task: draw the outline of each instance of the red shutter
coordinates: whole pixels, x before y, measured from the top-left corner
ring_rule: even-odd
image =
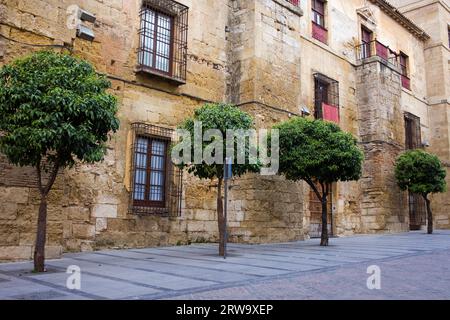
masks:
[[[377,55],[382,58],[386,60],[388,60],[388,48],[382,44],[378,42],[376,42],[376,47]]]
[[[327,30],[323,28],[315,23],[313,23],[312,26],[312,34],[313,38],[314,38],[326,44],[327,44],[327,40],[328,36],[327,34]]]
[[[325,103],[322,104],[323,110],[323,119],[327,121],[333,122],[337,124],[339,124],[340,120],[339,108],[335,106],[329,105]]]

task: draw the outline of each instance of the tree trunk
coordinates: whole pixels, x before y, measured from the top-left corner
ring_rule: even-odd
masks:
[[[34,254],[34,268],[35,272],[45,272],[45,251],[46,237],[47,215],[47,195],[41,195],[41,202],[40,204],[37,225],[37,231],[35,247]]]
[[[424,195],[424,196],[426,203],[427,212],[428,228],[428,234],[433,234],[433,217],[431,207],[431,202],[428,198],[428,195]]]
[[[322,205],[322,223],[321,242],[321,246],[328,246],[329,244],[328,228],[327,213],[327,194],[324,194],[321,201]]]
[[[37,225],[37,230],[35,246],[34,253],[34,272],[45,272],[45,250],[46,240],[47,218],[47,198],[50,191],[56,179],[59,169],[59,162],[58,158],[55,162],[48,181],[45,187],[42,182],[42,177],[40,161],[36,167],[37,171],[37,180],[38,188],[40,192],[41,196],[41,201],[39,209]]]
[[[218,183],[217,204],[218,221],[219,237],[219,256],[224,257],[225,255],[225,222],[223,208],[222,190],[222,186],[223,180],[219,179]]]

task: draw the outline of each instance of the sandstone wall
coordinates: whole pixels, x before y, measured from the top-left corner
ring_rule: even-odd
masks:
[[[155,77],[147,77],[135,73],[140,1],[73,1],[96,15],[98,20],[92,27],[96,35],[93,43],[75,37],[75,31],[66,29],[66,1],[43,1],[41,6],[31,6],[26,0],[1,1],[2,20],[0,26],[3,35],[21,42],[1,41],[1,65],[37,49],[22,43],[39,44],[66,44],[72,46],[74,54],[92,62],[99,72],[107,73],[112,82],[112,92],[119,98],[121,127],[110,143],[108,153],[104,161],[95,165],[78,165],[61,173],[49,198],[48,256],[55,257],[66,251],[87,251],[105,248],[142,247],[216,241],[218,237],[217,226],[215,181],[201,181],[184,173],[182,216],[173,218],[154,215],[137,216],[129,211],[129,194],[125,187],[127,183],[127,137],[133,122],[140,122],[169,128],[173,128],[206,101],[253,102],[257,94],[253,87],[257,78],[271,85],[266,77],[270,73],[269,64],[258,62],[250,26],[271,34],[279,34],[279,40],[273,39],[275,49],[296,45],[283,40],[289,28],[279,32],[273,23],[266,26],[255,20],[256,4],[252,1],[180,1],[189,6],[188,68],[186,85],[175,86]],[[231,241],[261,242],[298,240],[303,238],[303,196],[297,192],[303,186],[277,178],[260,178],[252,176],[234,180],[230,196],[229,222]],[[32,256],[38,202],[34,172],[28,168],[15,168],[3,161],[0,179],[0,194],[1,260],[28,259]],[[254,113],[258,127],[269,127],[275,122],[288,117],[288,112],[271,108],[265,104],[257,104]],[[292,13],[285,8],[290,3],[274,2],[276,12],[270,19],[281,20]],[[242,38],[248,47],[247,56],[241,53],[239,27],[246,31]],[[286,89],[290,80],[281,76],[291,65],[277,69]],[[233,65],[241,60],[245,68],[240,76]],[[299,85],[294,93],[285,94],[286,100],[292,101],[300,89]],[[273,93],[271,102],[283,96],[282,90]],[[254,73],[247,73],[247,63],[257,66]],[[253,85],[245,85],[246,77],[252,78]],[[209,21],[207,28],[197,21]],[[259,3],[258,14],[266,7]],[[299,69],[291,71],[297,79]],[[242,104],[242,108],[251,109],[250,105]],[[284,195],[274,197],[279,191]],[[227,30],[230,23],[236,25]],[[238,15],[243,17],[233,22]]]
[[[424,63],[427,82],[425,87],[427,91],[427,96],[429,104],[428,110],[430,125],[430,130],[425,139],[430,143],[429,151],[438,155],[443,162],[447,169],[448,177],[450,174],[450,70],[450,45],[448,37],[448,23],[450,20],[450,5],[448,1],[420,1],[398,0],[394,2],[400,6],[400,10],[409,18],[413,20],[427,32],[431,38],[426,44],[424,54],[425,58]],[[435,224],[436,228],[448,228],[450,223],[449,197],[447,193],[433,196],[432,204],[432,208],[434,212]],[[447,184],[450,181],[447,176]]]
[[[367,155],[362,182],[338,183],[333,189],[334,234],[341,235],[362,233],[407,231],[408,225],[405,195],[396,188],[392,172],[394,159],[404,148],[404,110],[421,117],[423,137],[431,139],[434,149],[448,155],[448,126],[450,113],[446,104],[429,107],[428,95],[439,97],[449,95],[434,92],[435,85],[429,82],[435,72],[427,67],[432,64],[441,79],[448,79],[446,53],[437,58],[432,44],[424,52],[424,44],[371,2],[360,0],[327,2],[328,45],[311,37],[311,1],[300,1],[300,8],[284,0],[178,0],[189,7],[189,22],[186,84],[178,86],[156,77],[136,73],[140,1],[118,0],[0,0],[0,33],[17,41],[0,40],[0,66],[39,48],[27,44],[67,45],[73,48],[74,54],[90,61],[112,81],[112,92],[119,98],[121,127],[110,143],[105,161],[95,165],[79,165],[60,174],[49,201],[48,255],[57,256],[64,251],[79,251],[109,248],[142,247],[216,241],[218,236],[215,210],[217,181],[201,181],[184,173],[181,217],[139,216],[129,211],[128,170],[129,135],[132,123],[139,122],[172,129],[206,101],[230,101],[253,115],[257,128],[269,128],[275,123],[300,114],[303,107],[314,110],[314,73],[321,73],[339,82],[341,128],[357,136]],[[283,178],[249,175],[232,181],[229,209],[230,240],[251,243],[299,240],[309,236],[310,218],[309,187],[303,183],[287,182]],[[0,164],[0,260],[27,259],[32,255],[38,202],[33,169],[12,167],[3,160]],[[376,60],[362,66],[357,62],[354,48],[360,41],[360,23],[371,25],[377,38],[396,51],[403,51],[410,56],[412,90],[401,89],[398,72]],[[97,36],[93,42],[76,38],[75,30],[67,28],[67,6],[74,4],[97,15],[97,23],[90,25]],[[448,227],[448,193],[436,198],[438,226]]]

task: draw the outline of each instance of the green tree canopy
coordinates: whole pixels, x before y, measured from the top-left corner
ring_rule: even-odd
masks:
[[[327,215],[327,197],[331,183],[341,181],[348,181],[359,180],[362,174],[363,152],[357,145],[356,139],[349,133],[344,132],[335,124],[319,120],[313,120],[296,117],[273,127],[279,129],[280,139],[280,173],[288,179],[295,181],[304,180],[309,184],[322,204],[322,246],[328,245]]]
[[[3,67],[0,71],[0,131],[4,132],[0,139],[0,151],[5,154],[11,163],[22,166],[37,166],[45,156],[53,164],[57,159],[59,167],[74,165],[75,159],[92,163],[103,159],[109,132],[118,130],[119,122],[115,115],[117,111],[116,97],[104,91],[110,87],[110,82],[103,76],[98,75],[91,64],[66,54],[45,51],[33,54]]]
[[[437,156],[418,149],[419,150],[411,150],[404,153],[397,159],[395,167],[395,174],[398,185],[401,190],[407,190],[416,194],[422,195],[426,202],[428,221],[428,233],[433,234],[433,216],[431,208],[431,202],[428,196],[429,194],[445,192],[447,188],[446,181],[446,171],[441,162]]]
[[[300,180],[304,180],[309,183],[316,181],[324,183],[331,183],[339,181],[351,181],[360,179],[362,172],[363,154],[361,150],[357,145],[356,139],[350,134],[343,131],[335,124],[318,120],[311,120],[297,117],[273,127],[280,130],[280,172],[284,174],[288,179],[296,181]]]
[[[104,76],[98,75],[91,64],[66,54],[45,51],[36,53],[3,66],[0,70],[0,152],[4,153],[11,163],[21,166],[32,166],[36,168],[37,176],[37,186],[41,194],[34,259],[35,270],[39,272],[44,271],[46,233],[47,197],[55,181],[58,171],[62,168],[73,165],[76,160],[91,163],[102,160],[105,153],[109,134],[118,130],[119,122],[115,115],[117,111],[117,102],[115,97],[105,91],[110,87],[110,83]],[[49,177],[44,185],[42,175],[43,171],[49,171]],[[43,170],[42,166],[44,161],[46,165]]]
[[[244,112],[237,107],[229,104],[205,104],[204,106],[196,110],[193,117],[186,119],[178,128],[186,130],[190,133],[192,142],[195,136],[195,122],[201,123],[202,132],[205,133],[209,130],[218,130],[224,138],[222,148],[223,152],[223,156],[218,163],[208,164],[204,161],[201,163],[184,163],[180,166],[187,167],[189,172],[202,179],[215,179],[213,178],[223,179],[225,156],[226,158],[227,143],[226,138],[227,130],[249,130],[254,129],[254,123],[253,119],[248,113]],[[247,143],[245,147],[245,151],[246,164],[235,164],[232,169],[234,176],[241,176],[248,172],[259,172],[261,166],[259,163],[253,164],[251,162],[250,150],[251,146]],[[209,148],[213,139],[210,141],[202,141],[202,152],[212,151]],[[238,151],[237,144],[237,137],[235,137],[234,150],[234,155],[236,160]],[[191,154],[191,158],[194,159],[195,155],[194,145],[192,143]]]
[[[225,253],[225,228],[226,224],[223,207],[222,192],[222,185],[224,177],[224,166],[227,148],[232,148],[235,159],[238,159],[238,140],[236,136],[227,145],[227,130],[249,130],[254,129],[254,125],[252,117],[235,106],[227,104],[207,104],[196,110],[193,117],[187,119],[181,124],[179,128],[185,130],[189,133],[192,142],[196,139],[201,139],[200,150],[196,150],[196,146],[193,142],[189,151],[193,161],[179,164],[180,167],[187,167],[189,172],[202,179],[218,179],[217,204],[219,239],[219,255],[223,256]],[[247,138],[243,151],[245,162],[241,164],[233,163],[232,170],[234,176],[240,176],[248,172],[259,172],[261,163],[251,158],[251,146]],[[196,137],[196,123],[200,125],[201,130],[204,135],[209,130],[215,130],[217,134],[215,137],[210,137],[203,140],[203,137]],[[216,161],[208,163],[203,157],[197,163],[195,156],[195,152],[201,152],[202,155],[209,154],[217,156]],[[222,156],[219,156],[218,149],[223,151]]]
[[[399,187],[403,190],[408,190],[415,194],[425,195],[435,193],[441,193],[446,191],[446,171],[441,162],[437,156],[426,152],[422,150],[412,150],[402,154],[397,160],[395,168],[395,174]]]

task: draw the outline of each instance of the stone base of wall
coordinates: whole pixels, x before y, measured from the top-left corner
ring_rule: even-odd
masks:
[[[447,192],[445,193],[432,195],[431,200],[431,207],[433,212],[434,224],[435,229],[450,229],[450,199]],[[447,176],[446,180],[449,187],[450,185],[450,166],[447,164]]]
[[[33,259],[34,251],[34,246],[26,245],[21,246],[0,246],[0,262],[11,262],[23,260],[29,260]],[[61,258],[63,251],[62,246],[47,246],[45,250],[46,259],[57,259]]]

